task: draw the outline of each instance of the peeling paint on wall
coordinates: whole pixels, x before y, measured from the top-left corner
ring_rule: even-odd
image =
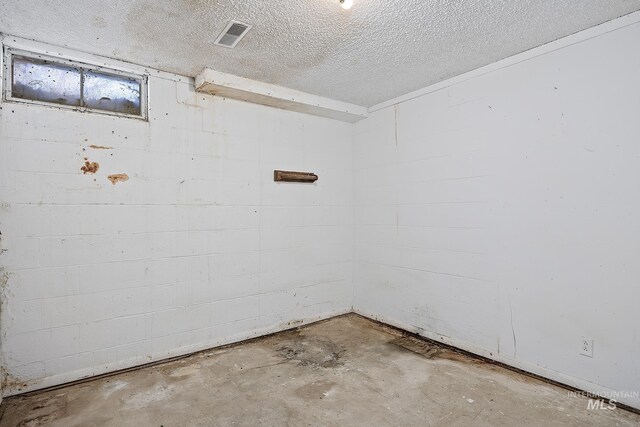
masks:
[[[84,166],[80,167],[83,172],[83,174],[95,174],[98,170],[100,165],[96,162],[91,162],[86,159],[88,158],[85,158],[85,162]]]
[[[120,182],[128,181],[129,180],[129,176],[124,173],[120,173],[122,174],[117,174],[109,175],[108,178],[110,182],[114,185]]]

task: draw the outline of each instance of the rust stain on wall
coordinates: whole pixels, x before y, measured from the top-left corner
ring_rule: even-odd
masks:
[[[89,148],[96,149],[103,149],[107,150],[109,149],[113,149],[113,147],[107,146],[94,145],[90,145]]]
[[[88,161],[85,157],[85,163],[83,167],[80,168],[83,172],[83,174],[95,174],[98,170],[100,165],[96,162],[92,162]]]
[[[29,386],[29,382],[16,378],[9,374],[5,370],[3,383],[2,385],[4,390],[16,391],[20,392],[21,391]]]
[[[109,175],[108,178],[111,182],[114,185],[119,182],[123,182],[129,180],[129,176],[124,173],[120,173],[122,174],[117,174]]]

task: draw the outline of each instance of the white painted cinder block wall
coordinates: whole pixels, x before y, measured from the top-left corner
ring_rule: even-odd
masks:
[[[7,381],[4,394],[12,394],[203,349],[350,311],[352,304],[353,213],[352,202],[352,128],[350,124],[195,93],[191,79],[151,71],[149,122],[4,102],[0,111],[0,226],[3,252],[0,260],[4,273],[1,331]],[[273,169],[313,171],[321,178],[314,184],[273,183]],[[95,176],[81,173],[85,157],[101,165]],[[114,186],[107,178],[108,174],[127,173],[131,179]],[[90,60],[96,59],[71,52],[72,56]],[[113,148],[95,150],[92,145]]]
[[[380,106],[369,118],[356,124],[354,152],[356,248],[355,269],[355,307],[359,312],[592,392],[622,391],[631,393],[616,400],[640,408],[640,317],[636,302],[640,301],[640,189],[640,52],[640,15],[634,14]],[[579,340],[583,335],[594,339],[593,359],[579,354]]]

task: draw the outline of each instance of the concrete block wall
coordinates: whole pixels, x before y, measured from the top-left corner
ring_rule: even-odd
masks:
[[[354,161],[356,245],[355,272],[355,306],[358,311],[415,332],[588,391],[601,393],[639,408],[640,363],[640,320],[635,302],[639,300],[640,252],[640,120],[640,56],[637,48],[640,37],[640,14],[634,14],[380,106],[369,118],[355,125]],[[594,339],[593,357],[581,356],[579,343],[582,336]]]
[[[0,111],[0,226],[3,305],[0,320],[6,377],[4,395],[40,388],[247,338],[352,310],[353,237],[351,124],[194,93],[191,79],[149,71],[149,122],[6,102]],[[313,185],[273,183],[273,169],[313,171],[321,178]],[[100,164],[96,174],[84,174],[80,169],[86,160]],[[106,176],[125,172],[130,180],[113,185]]]

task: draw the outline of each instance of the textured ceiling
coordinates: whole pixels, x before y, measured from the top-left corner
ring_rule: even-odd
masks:
[[[1,0],[0,5],[0,32],[51,43],[194,77],[205,67],[365,106],[370,106],[620,16],[640,9],[639,0],[357,0],[350,11],[341,10],[336,0],[243,0]],[[230,18],[246,22],[255,26],[233,51],[212,44]]]

